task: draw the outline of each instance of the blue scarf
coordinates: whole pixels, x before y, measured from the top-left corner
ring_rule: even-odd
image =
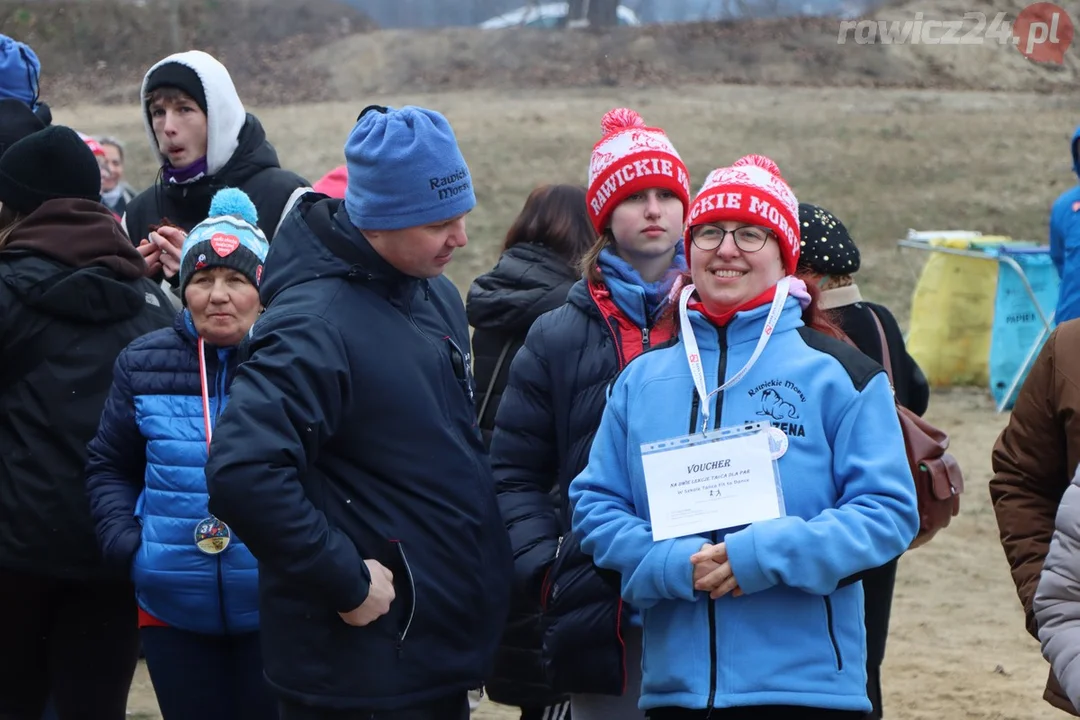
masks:
[[[645,282],[637,270],[621,257],[609,246],[601,251],[598,261],[605,284],[610,291],[613,301],[626,316],[641,328],[651,327],[664,308],[674,283],[680,274],[687,271],[683,243],[679,241],[670,267],[660,280],[650,283]]]

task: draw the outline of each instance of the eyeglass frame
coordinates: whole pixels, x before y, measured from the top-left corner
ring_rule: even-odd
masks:
[[[765,247],[770,237],[776,238],[776,234],[772,229],[758,225],[741,225],[731,230],[727,230],[713,223],[704,223],[689,228],[691,242],[697,248],[706,252],[714,252],[722,246],[728,234],[731,234],[737,248],[742,252],[750,254],[758,252]],[[752,250],[744,248],[738,239],[736,233],[747,228],[764,231],[765,236],[760,245]],[[721,233],[721,237],[718,243],[712,247],[702,247],[698,242],[698,238],[695,234],[695,228],[712,227]]]

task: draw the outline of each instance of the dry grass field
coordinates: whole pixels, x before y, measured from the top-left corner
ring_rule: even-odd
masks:
[[[1067,145],[1078,116],[1078,96],[958,92],[697,86],[673,88],[498,92],[473,91],[431,95],[364,96],[348,103],[255,108],[285,164],[313,180],[342,160],[342,145],[360,109],[368,103],[421,104],[441,110],[451,119],[473,173],[479,204],[470,218],[470,245],[457,255],[448,272],[463,293],[473,277],[493,265],[502,235],[533,185],[549,182],[584,182],[591,145],[598,138],[601,113],[619,104],[634,107],[651,123],[664,127],[686,160],[696,187],[710,169],[753,151],[774,157],[800,199],[824,205],[844,220],[865,253],[859,280],[867,297],[887,303],[906,320],[913,275],[921,257],[900,257],[894,242],[909,229],[971,229],[1032,239],[1045,239],[1048,207],[1057,194],[1074,182]],[[1040,700],[1046,669],[1035,642],[1027,636],[998,541],[986,490],[991,444],[1008,417],[996,414],[983,388],[935,392],[929,417],[949,430],[969,483],[961,515],[946,533],[902,561],[885,677],[887,715],[895,720],[1035,720],[1062,716]],[[152,180],[150,153],[137,107],[82,107],[58,108],[55,119],[86,132],[115,134],[129,141],[130,173],[136,185]],[[130,699],[133,717],[157,718],[152,691],[142,669]],[[486,703],[478,718],[512,718],[512,712]]]

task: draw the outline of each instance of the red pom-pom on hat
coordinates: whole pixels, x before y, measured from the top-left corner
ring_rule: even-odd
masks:
[[[741,158],[734,163],[732,167],[749,166],[755,166],[763,169],[767,171],[778,178],[783,179],[779,168],[774,161],[765,156],[757,154],[751,154]]]
[[[616,108],[606,113],[601,120],[601,126],[604,133],[606,135],[633,127],[647,127],[640,114],[633,110],[626,108]]]

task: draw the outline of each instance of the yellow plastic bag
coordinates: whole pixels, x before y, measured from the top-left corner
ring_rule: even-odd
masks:
[[[907,347],[933,387],[968,385],[987,387],[989,383],[989,356],[999,264],[991,257],[982,259],[931,252],[913,293],[910,329]],[[980,237],[975,241],[968,239],[937,240],[929,244],[962,249],[977,249],[983,245],[1012,244],[1009,238],[995,237]]]

